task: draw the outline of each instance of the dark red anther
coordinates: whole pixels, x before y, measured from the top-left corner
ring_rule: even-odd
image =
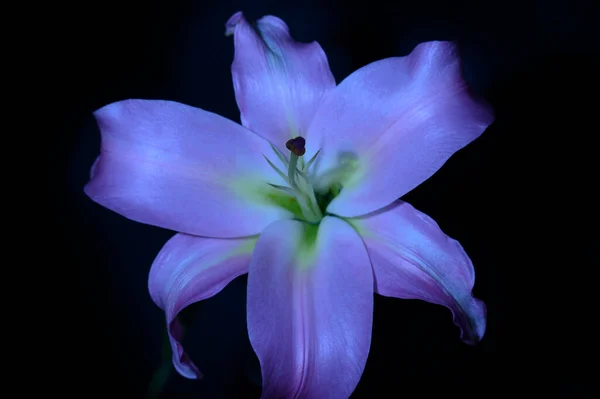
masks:
[[[286,142],[286,148],[295,154],[295,155],[300,156],[304,155],[306,150],[305,148],[305,144],[306,142],[304,138],[300,136],[297,137],[292,139],[291,139]]]

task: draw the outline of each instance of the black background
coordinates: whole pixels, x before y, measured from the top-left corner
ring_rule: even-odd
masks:
[[[82,193],[92,164],[99,151],[100,137],[91,112],[108,103],[129,98],[168,99],[196,106],[239,122],[230,75],[233,52],[232,39],[224,36],[224,23],[236,11],[242,10],[250,22],[270,13],[286,21],[297,41],[318,41],[327,53],[332,72],[338,82],[360,67],[384,57],[407,55],[418,43],[430,40],[455,40],[460,44],[465,80],[494,106],[497,120],[480,138],[456,154],[437,174],[403,198],[435,219],[447,234],[460,241],[474,262],[477,277],[474,293],[488,304],[487,335],[477,347],[463,345],[447,309],[422,302],[376,297],[371,351],[364,374],[352,398],[453,396],[488,397],[504,391],[513,395],[550,389],[554,396],[587,397],[594,382],[598,351],[595,275],[598,269],[596,209],[598,112],[598,19],[591,2],[527,1],[458,2],[408,1],[337,3],[330,1],[121,1],[54,5],[44,63],[54,73],[46,79],[54,87],[40,96],[47,109],[59,104],[50,121],[55,131],[49,151],[52,157],[41,172],[49,178],[51,222],[45,241],[51,245],[52,276],[61,282],[53,285],[52,322],[38,324],[39,336],[49,338],[52,353],[42,357],[43,373],[56,374],[51,392],[72,390],[79,396],[142,397],[161,359],[165,318],[147,294],[147,274],[154,257],[174,232],[132,222],[92,202]],[[164,397],[260,398],[258,363],[248,341],[245,320],[245,276],[235,280],[218,295],[195,306],[187,313],[193,321],[183,345],[205,375],[204,380],[188,381],[173,372],[165,387]]]

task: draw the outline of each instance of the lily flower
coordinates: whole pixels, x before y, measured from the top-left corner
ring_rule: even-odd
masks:
[[[127,100],[110,104],[94,112],[102,136],[101,153],[94,164],[85,191],[92,200],[132,220],[179,232],[161,249],[150,270],[149,289],[153,301],[165,312],[176,371],[188,378],[201,378],[200,372],[183,350],[177,314],[188,305],[215,295],[235,278],[248,272],[247,321],[250,342],[260,361],[264,398],[347,398],[354,391],[363,371],[370,347],[374,293],[386,296],[423,300],[450,308],[463,341],[472,345],[482,339],[486,324],[485,304],[472,296],[474,265],[458,242],[445,235],[435,221],[399,199],[431,176],[457,151],[478,137],[494,119],[490,108],[470,95],[462,76],[456,45],[448,42],[422,42],[407,56],[380,60],[357,70],[337,86],[322,48],[316,43],[294,42],[284,21],[267,15],[251,27],[239,12],[226,22],[226,34],[234,37],[233,83],[242,125],[201,109],[169,101]]]

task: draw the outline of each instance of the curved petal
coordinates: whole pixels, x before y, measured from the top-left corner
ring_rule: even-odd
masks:
[[[447,42],[427,42],[419,45],[406,57],[384,59],[361,68],[346,79],[325,97],[311,124],[306,140],[306,157],[310,158],[317,150],[322,149],[315,165],[317,176],[348,160],[352,161],[352,170],[342,182],[343,190],[329,205],[328,212],[349,217],[364,215],[388,205],[420,184],[438,170],[452,154],[479,136],[493,120],[493,115],[487,106],[471,97],[462,76],[456,46]]]
[[[220,116],[186,105],[168,101],[127,100],[108,105],[95,112],[102,137],[101,154],[91,169],[91,179],[85,188],[86,194],[96,202],[132,220],[191,234],[218,237],[240,237],[258,233],[272,221],[293,216],[292,212],[276,205],[279,192],[266,183],[283,184],[282,180],[268,164],[262,154],[268,155],[273,153],[269,143],[250,131]],[[279,161],[273,156],[274,163]]]
[[[232,16],[226,24],[227,34],[234,34],[235,55],[232,67],[233,83],[243,125],[263,136],[283,150],[287,140],[305,133],[323,94],[335,87],[335,81],[329,67],[325,53],[317,42],[305,44],[296,42],[290,35],[288,26],[281,20],[273,16],[266,16],[256,21],[257,32],[245,20],[242,13],[238,12]]]
[[[183,234],[177,234],[168,241],[159,253],[151,268],[149,278],[149,292],[154,302],[165,311],[170,341],[173,353],[173,365],[182,376],[189,378],[200,378],[202,375],[184,351],[179,341],[182,337],[181,326],[176,318],[180,311],[191,304],[212,297],[218,293],[233,279],[247,272],[252,252],[258,238],[228,239],[218,239],[197,237]]]
[[[406,202],[398,201],[388,207],[371,215],[348,219],[360,234],[367,248],[373,267],[376,293],[386,296],[409,299],[418,299],[445,306],[451,310],[454,322],[461,330],[461,339],[466,343],[475,344],[483,337],[486,326],[486,308],[484,303],[472,296],[475,277],[472,263],[460,244],[443,233],[435,221]]]
[[[373,304],[373,277],[366,250],[357,233],[346,223],[339,218],[325,217],[318,228],[298,221],[279,221],[269,226],[259,238],[249,267],[247,312],[249,339],[260,361],[263,380],[263,399],[276,398],[348,398],[358,383],[366,362],[370,345]]]

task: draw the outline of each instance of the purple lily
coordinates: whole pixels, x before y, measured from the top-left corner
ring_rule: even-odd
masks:
[[[457,49],[451,42],[429,42],[418,45],[408,56],[381,60],[359,69],[336,86],[323,50],[316,42],[305,44],[294,42],[284,21],[270,15],[258,20],[255,31],[239,12],[226,23],[226,34],[234,35],[235,55],[232,70],[236,99],[240,110],[242,126],[210,112],[169,101],[125,100],[108,105],[95,112],[102,137],[102,152],[94,164],[85,191],[92,200],[128,218],[180,232],[165,244],[151,267],[148,289],[155,303],[165,311],[173,352],[174,367],[186,378],[202,376],[180,345],[181,329],[176,317],[184,307],[217,294],[233,279],[248,272],[247,315],[249,338],[262,366],[263,398],[347,398],[353,392],[363,372],[370,346],[374,294],[423,300],[449,307],[465,343],[474,344],[482,338],[486,326],[485,304],[472,296],[474,267],[459,243],[445,235],[431,218],[398,199],[435,173],[451,155],[478,137],[493,120],[491,109],[471,96],[462,78]]]

